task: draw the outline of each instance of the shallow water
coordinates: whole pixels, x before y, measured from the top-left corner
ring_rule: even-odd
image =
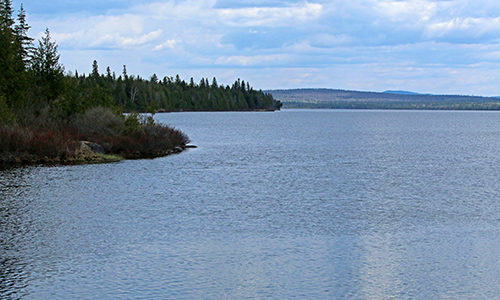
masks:
[[[184,130],[199,148],[165,158],[129,161],[104,165],[32,167],[0,171],[0,298],[69,298],[92,299],[117,298],[147,299],[156,298],[372,298],[494,298],[500,295],[500,131],[500,112],[298,110],[285,110],[277,113],[180,113],[155,115],[158,120]]]

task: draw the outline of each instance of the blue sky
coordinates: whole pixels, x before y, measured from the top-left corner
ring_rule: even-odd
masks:
[[[155,72],[160,77],[180,74],[184,79],[216,76],[221,83],[230,83],[239,78],[249,81],[254,87],[263,89],[315,87],[379,91],[394,89],[430,93],[481,95],[500,95],[500,1],[482,0],[471,1],[439,0],[394,0],[390,1],[368,0],[295,1],[291,0],[190,0],[186,1],[122,0],[53,1],[17,0],[13,3],[17,10],[22,1],[27,12],[32,36],[40,37],[45,27],[49,28],[58,44],[62,61],[68,71],[90,72],[92,60],[97,59],[102,72],[108,65],[119,74],[126,63],[129,73],[148,77]]]

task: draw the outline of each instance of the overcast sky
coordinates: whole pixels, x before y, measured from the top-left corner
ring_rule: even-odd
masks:
[[[294,1],[290,0],[192,0],[188,1],[98,0],[75,1],[67,0],[14,0],[16,11],[22,1],[28,13],[28,23],[32,26],[31,35],[39,38],[45,27],[49,28],[58,44],[62,62],[68,71],[90,72],[93,59],[97,59],[102,73],[108,65],[119,74],[126,63],[129,73],[148,77],[155,72],[159,77],[180,75],[184,79],[216,76],[221,83],[228,84],[239,78],[249,81],[256,89],[319,87],[377,91],[392,90],[406,90],[425,93],[489,95],[500,96],[500,0],[429,1],[425,0],[393,1],[369,0]]]

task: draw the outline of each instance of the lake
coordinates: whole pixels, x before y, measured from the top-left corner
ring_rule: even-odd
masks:
[[[272,113],[245,112],[156,114],[155,119],[184,131],[198,147],[176,155],[150,160],[130,160],[112,164],[21,168],[0,171],[0,298],[53,299],[197,299],[286,298],[319,299],[345,298],[366,299],[406,298],[427,299],[456,298],[492,299],[500,296],[500,112],[319,110],[285,110]]]

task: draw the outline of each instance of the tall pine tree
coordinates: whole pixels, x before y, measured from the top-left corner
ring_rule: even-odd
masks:
[[[6,105],[11,108],[16,108],[24,106],[24,101],[27,81],[26,77],[25,66],[22,55],[21,45],[16,35],[16,31],[14,27],[15,22],[13,18],[13,12],[11,0],[0,0],[0,93],[4,97]]]
[[[34,39],[28,36],[28,30],[32,27],[27,24],[26,19],[26,13],[24,9],[22,3],[17,17],[17,23],[14,28],[14,32],[21,51],[22,60],[26,66],[29,61],[31,54],[33,50],[33,41]]]
[[[55,100],[62,91],[64,83],[64,71],[63,67],[59,62],[60,56],[57,51],[57,44],[51,40],[50,32],[46,28],[45,34],[39,42],[38,47],[34,50],[30,66],[34,76],[36,84],[39,89],[39,96],[43,99],[48,102]]]

